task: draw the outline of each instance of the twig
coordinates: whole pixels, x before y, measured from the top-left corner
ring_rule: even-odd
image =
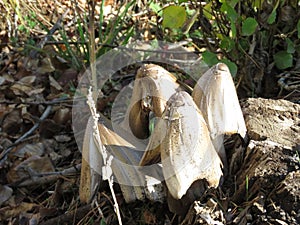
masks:
[[[106,224],[106,221],[104,217],[104,215],[102,211],[100,206],[99,205],[97,201],[94,201],[94,203],[96,206],[100,215],[103,219]]]
[[[68,212],[59,216],[48,220],[44,222],[40,223],[40,225],[45,225],[62,224],[67,224],[74,219],[77,223],[79,221],[89,213],[89,211],[94,210],[91,205],[86,205],[70,212]]]
[[[96,101],[97,99],[98,90],[97,85],[97,81],[96,66],[95,61],[96,63],[96,59],[95,36],[94,19],[95,5],[95,1],[93,0],[89,3],[91,4],[90,15],[89,32],[89,36],[90,54],[90,64],[92,80],[93,92],[93,100]]]
[[[35,102],[29,101],[22,101],[18,102],[14,101],[10,101],[6,99],[0,100],[0,103],[3,104],[19,104],[36,105],[53,105],[65,103],[72,103],[72,105],[74,101],[75,100],[67,97],[63,97],[49,101],[33,101]],[[76,100],[80,99],[78,98],[79,99],[74,99]]]
[[[66,14],[68,13],[70,9],[67,9],[65,13],[61,16],[53,26],[48,33],[44,38],[44,39],[40,41],[37,47],[37,48],[42,49],[47,42],[56,31],[57,30],[61,28],[61,23]],[[32,50],[29,54],[30,58],[32,58],[33,59],[37,57],[38,51],[36,50]]]
[[[74,176],[74,174],[80,174],[81,164],[77,164],[79,165],[73,166],[62,171],[52,172],[35,174],[31,174],[31,175],[22,179],[21,180],[9,185],[9,186],[13,187],[17,187],[32,186],[50,183],[55,181],[59,178],[63,177],[67,177]]]
[[[296,90],[291,91],[289,94],[285,95],[287,96],[282,97],[282,99],[287,99],[288,98],[295,93],[300,93],[300,91]],[[300,100],[297,100],[294,102],[299,103],[300,103]]]

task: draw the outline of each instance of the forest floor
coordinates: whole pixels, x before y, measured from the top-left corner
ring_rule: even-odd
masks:
[[[96,196],[97,204],[83,205],[79,200],[79,188],[81,161],[81,153],[78,148],[72,129],[72,109],[74,92],[82,73],[60,58],[52,45],[42,45],[43,52],[47,52],[47,56],[34,50],[8,44],[8,35],[0,32],[1,43],[0,64],[0,224],[117,224],[117,218],[114,211],[113,200],[107,184],[104,182]],[[229,161],[236,164],[234,172],[224,180],[223,184],[219,189],[209,193],[194,203],[184,219],[170,212],[166,203],[151,202],[147,200],[126,204],[118,185],[114,185],[124,224],[292,224],[300,224],[300,113],[299,92],[293,92],[288,101],[278,100],[278,96],[268,96],[274,99],[244,98],[241,102],[250,140],[244,145],[238,158],[233,154],[228,156]],[[134,78],[136,69],[131,69],[120,74],[125,76],[98,102],[98,109],[106,115],[119,90]],[[278,86],[277,82],[273,80],[268,86]],[[65,12],[62,6],[59,15]],[[37,37],[37,43],[44,38]],[[58,17],[50,19],[56,22]],[[71,28],[68,33],[73,34]],[[47,5],[47,10],[51,11]]]

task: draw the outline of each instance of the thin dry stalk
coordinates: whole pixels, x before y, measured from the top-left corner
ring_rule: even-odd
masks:
[[[98,120],[100,116],[97,112],[95,104],[93,97],[92,89],[90,86],[89,92],[87,98],[87,104],[89,105],[93,120],[93,134],[96,143],[99,145],[98,148],[101,152],[103,159],[104,164],[102,170],[102,175],[104,180],[108,180],[109,185],[114,202],[114,209],[116,214],[118,218],[119,225],[122,225],[122,221],[121,219],[120,212],[115,193],[114,194],[113,183],[113,177],[111,165],[113,158],[113,156],[109,154],[104,146],[100,146],[101,143],[100,134],[98,127]]]
[[[89,15],[90,19],[89,26],[89,35],[90,53],[90,65],[92,78],[93,92],[93,100],[96,101],[97,99],[97,89],[98,91],[97,82],[96,65],[95,38],[95,28],[94,24],[95,20],[95,2],[94,0],[89,4],[91,4],[89,8],[90,10]]]

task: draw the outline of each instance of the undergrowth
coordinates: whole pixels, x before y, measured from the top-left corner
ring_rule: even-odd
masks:
[[[24,54],[43,49],[44,45],[51,45],[59,56],[66,60],[70,66],[79,71],[90,64],[90,39],[91,33],[95,38],[95,45],[96,57],[103,55],[113,47],[125,45],[129,42],[140,40],[148,41],[154,39],[174,42],[187,41],[185,46],[198,53],[201,58],[210,66],[222,61],[228,65],[234,78],[239,91],[244,96],[264,96],[269,97],[299,90],[299,81],[300,25],[299,2],[295,0],[288,1],[284,0],[269,1],[263,0],[228,0],[216,1],[208,0],[200,2],[192,0],[160,1],[153,0],[145,1],[131,1],[122,3],[115,1],[108,1],[96,2],[95,11],[87,4],[71,0],[67,3],[60,2],[49,10],[49,5],[30,4],[28,1],[4,0],[2,4],[3,18],[7,18],[6,22],[2,20],[2,27],[6,27],[10,45],[23,47]],[[279,84],[275,87],[269,87],[266,83],[271,81]],[[91,18],[95,21],[93,33],[90,29]],[[55,32],[50,31],[55,25],[59,25]]]

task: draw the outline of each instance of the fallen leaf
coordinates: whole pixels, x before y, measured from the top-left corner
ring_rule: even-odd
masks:
[[[62,143],[71,141],[73,139],[68,135],[58,135],[54,136],[54,138],[57,142]]]
[[[10,88],[14,93],[15,95],[19,96],[23,96],[24,94],[29,95],[29,91],[30,92],[34,89],[32,84],[35,82],[36,78],[36,76],[27,76],[22,78],[10,87]]]
[[[0,206],[8,200],[12,195],[13,191],[10,187],[6,185],[1,185],[0,183]]]
[[[145,224],[157,224],[157,220],[155,215],[148,210],[147,209],[143,212],[143,216]]]
[[[14,152],[14,155],[20,158],[34,156],[34,155],[41,156],[45,153],[45,147],[43,143],[39,142],[40,143],[29,144],[25,144],[25,145],[18,149]]]
[[[37,204],[33,203],[32,203],[23,202],[18,205],[13,207],[9,206],[4,207],[0,209],[0,222],[1,220],[3,221],[7,219],[12,217],[16,217],[20,215],[22,213],[29,211],[33,209],[33,207],[38,206]]]
[[[53,118],[54,121],[58,124],[65,124],[69,121],[70,123],[71,117],[71,113],[69,108],[64,108],[60,107],[55,113],[54,117]]]
[[[53,165],[49,157],[46,156],[42,157],[34,155],[25,160],[17,165],[13,167],[8,171],[7,176],[8,181],[11,183],[17,182],[25,178],[30,179],[37,179],[36,175],[38,175],[42,173],[50,172],[54,172],[55,170]]]
[[[12,109],[6,104],[4,104],[0,103],[0,120],[1,122],[5,114],[10,113],[8,112]]]
[[[36,76],[25,76],[27,77],[22,77],[17,83],[26,85],[33,84],[35,82],[36,78]]]
[[[15,109],[13,110],[4,116],[4,118],[2,122],[2,128],[3,132],[8,133],[6,134],[12,135],[16,134],[19,132],[23,119],[22,121],[21,114],[21,109]]]
[[[29,90],[28,96],[30,96],[40,94],[46,89],[44,88],[36,88],[34,89],[30,91]]]
[[[26,93],[28,93],[33,89],[32,86],[25,85],[21,83],[15,83],[15,84],[10,87],[10,88],[13,92],[14,94],[18,96],[22,96]]]
[[[62,88],[58,82],[50,75],[49,76],[50,85],[56,89],[56,90],[60,90],[61,92]]]
[[[3,85],[6,80],[5,78],[1,76],[0,79],[0,86]]]
[[[50,57],[46,57],[44,58],[40,61],[40,65],[37,67],[36,72],[40,74],[50,73],[51,72],[55,71],[54,65],[53,67]]]
[[[66,85],[67,85],[71,82],[76,83],[77,79],[78,73],[77,71],[71,68],[70,68],[66,70],[65,70],[61,76],[59,77],[58,82],[62,87],[66,87]]]

